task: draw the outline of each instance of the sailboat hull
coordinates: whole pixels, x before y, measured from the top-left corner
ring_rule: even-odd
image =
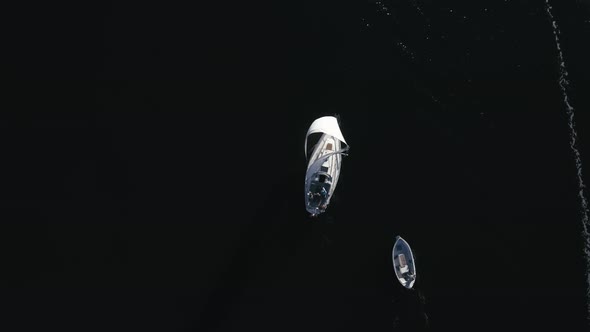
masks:
[[[321,134],[320,138],[314,146],[309,156],[305,182],[305,195],[306,209],[313,217],[324,212],[329,204],[338,182],[341,170],[342,156],[348,149],[347,145],[343,148],[346,143],[339,128],[336,117],[322,117],[314,121],[308,131],[306,139],[305,150],[307,155],[307,139],[312,134]]]

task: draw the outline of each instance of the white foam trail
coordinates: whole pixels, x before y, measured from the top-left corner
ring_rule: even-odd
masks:
[[[412,4],[416,10],[420,13],[421,16],[425,16],[417,0],[411,0]]]
[[[400,47],[403,52],[411,58],[411,60],[415,60],[415,54],[410,50],[409,49],[404,43],[400,41],[395,44]]]
[[[552,22],[554,36],[558,53],[558,59],[560,71],[559,83],[563,96],[564,103],[566,107],[566,111],[568,116],[570,132],[570,147],[574,154],[575,162],[577,170],[578,188],[578,194],[581,204],[582,221],[583,231],[582,235],[584,239],[584,249],[587,271],[586,270],[587,283],[588,319],[590,319],[590,235],[589,231],[590,225],[589,219],[588,202],[584,193],[585,186],[582,174],[582,162],[580,153],[577,147],[577,141],[578,135],[576,129],[574,115],[575,117],[575,110],[571,105],[567,93],[567,87],[569,83],[567,79],[568,74],[560,44],[559,37],[561,33],[552,13],[552,7],[549,2],[549,0],[545,0],[546,4],[546,10],[549,17]]]
[[[380,11],[385,13],[388,16],[392,15],[391,14],[389,10],[382,1],[378,0],[380,1],[376,1],[375,3],[379,8]]]

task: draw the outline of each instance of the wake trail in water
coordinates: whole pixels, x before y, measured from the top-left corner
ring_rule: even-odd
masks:
[[[582,235],[584,239],[584,249],[586,261],[587,292],[588,318],[590,321],[590,235],[589,231],[590,225],[589,219],[588,202],[584,193],[585,186],[582,174],[582,161],[580,153],[577,147],[577,142],[578,136],[575,124],[575,110],[571,105],[568,97],[567,90],[569,83],[567,79],[568,74],[561,48],[559,37],[561,33],[552,13],[552,7],[549,2],[549,0],[545,0],[546,4],[546,11],[552,23],[553,28],[553,32],[558,53],[558,59],[560,71],[559,81],[559,85],[561,89],[566,110],[568,117],[570,132],[570,147],[573,152],[577,169],[578,189],[578,194],[581,204],[582,221],[583,231]]]
[[[418,0],[412,0],[411,2],[414,8],[418,11],[420,15],[424,17],[425,16],[421,8],[421,7],[417,1]]]

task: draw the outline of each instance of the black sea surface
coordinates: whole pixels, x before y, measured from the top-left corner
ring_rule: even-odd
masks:
[[[553,27],[543,1],[432,2],[410,1],[297,3],[212,5],[208,8],[175,5],[109,6],[77,9],[94,15],[70,17],[58,9],[53,16],[32,12],[22,23],[18,61],[11,67],[19,77],[6,92],[15,102],[0,116],[3,156],[0,213],[1,301],[5,331],[48,329],[80,331],[375,331],[540,329],[588,330],[587,279],[577,169],[572,150]],[[568,73],[567,94],[575,111],[582,165],[590,168],[589,57],[590,8],[587,1],[554,2],[552,12],[560,30],[560,46]],[[306,130],[316,117],[339,114],[342,132],[350,146],[334,198],[325,214],[311,219],[305,211],[303,186],[306,163],[303,148]],[[390,253],[397,234],[408,241],[415,253],[418,278],[413,291],[404,290],[395,279]]]

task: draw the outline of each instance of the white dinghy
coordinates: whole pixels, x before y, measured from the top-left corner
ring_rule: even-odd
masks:
[[[412,288],[416,279],[416,271],[414,259],[413,254],[409,245],[404,239],[399,236],[397,236],[392,252],[392,256],[394,269],[396,276],[401,284],[408,289]]]
[[[345,155],[349,148],[342,134],[336,117],[330,116],[326,116],[317,119],[312,123],[307,133],[305,141],[305,154],[309,161],[308,163],[305,181],[305,202],[307,211],[314,217],[325,211],[335,190],[341,170],[342,155]],[[309,154],[308,153],[308,139],[312,135],[317,136],[321,135]]]

